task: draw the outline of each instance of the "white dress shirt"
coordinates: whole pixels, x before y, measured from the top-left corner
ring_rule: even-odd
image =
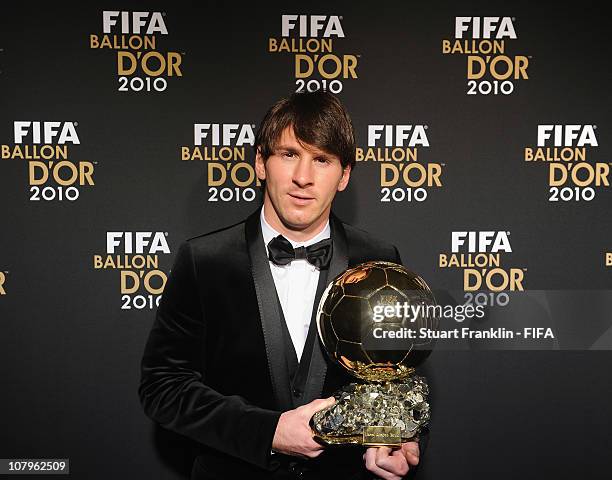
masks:
[[[300,361],[308,333],[319,277],[319,270],[305,259],[294,260],[287,265],[281,266],[269,262],[278,295],[289,333],[297,355],[298,361]],[[294,248],[302,246],[308,246],[330,237],[329,219],[324,228],[319,234],[304,242],[296,242],[287,238]],[[280,234],[267,223],[264,216],[264,208],[262,208],[260,217],[263,237],[266,247],[271,240]]]

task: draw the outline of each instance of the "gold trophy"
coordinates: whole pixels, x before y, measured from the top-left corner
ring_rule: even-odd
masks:
[[[344,387],[334,394],[337,403],[314,414],[310,424],[317,440],[325,444],[359,444],[367,446],[400,446],[402,442],[418,439],[419,431],[429,422],[430,410],[427,400],[428,388],[425,377],[414,375],[414,370],[431,352],[432,340],[409,337],[408,329],[416,336],[424,329],[437,329],[437,318],[428,316],[436,310],[427,307],[435,306],[434,295],[423,279],[400,265],[388,262],[376,261],[364,263],[346,271],[331,282],[323,294],[317,310],[317,323],[319,336],[329,357],[360,381]],[[379,344],[375,339],[381,336],[386,338]]]

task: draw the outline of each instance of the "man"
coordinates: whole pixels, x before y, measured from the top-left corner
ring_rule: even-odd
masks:
[[[419,444],[407,441],[401,449],[349,447],[326,448],[314,441],[309,422],[315,412],[335,403],[331,393],[354,379],[328,359],[321,348],[315,323],[316,308],[326,284],[349,267],[370,260],[384,260],[402,263],[396,248],[339,221],[330,211],[335,193],[346,189],[355,160],[354,134],[349,116],[337,98],[326,92],[296,94],[275,104],[266,115],[256,136],[256,174],[264,184],[263,207],[239,224],[188,240],[180,246],[143,356],[140,398],[147,415],[163,426],[198,441],[202,448],[193,468],[192,479],[263,478],[400,478],[419,463]]]

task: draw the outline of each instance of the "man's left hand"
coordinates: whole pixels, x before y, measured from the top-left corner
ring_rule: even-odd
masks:
[[[367,469],[378,477],[387,480],[399,480],[409,472],[410,468],[419,464],[419,447],[417,442],[412,441],[403,443],[400,448],[394,449],[387,447],[372,447],[368,448],[363,456]]]

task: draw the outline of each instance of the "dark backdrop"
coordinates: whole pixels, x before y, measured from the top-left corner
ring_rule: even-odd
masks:
[[[597,5],[585,1],[575,5],[492,2],[296,2],[248,4],[219,2],[121,2],[3,6],[0,33],[0,143],[4,148],[0,164],[0,340],[0,458],[70,458],[73,478],[183,478],[191,468],[191,443],[153,426],[140,409],[137,393],[140,357],[153,319],[160,288],[181,240],[239,221],[259,205],[257,186],[238,186],[229,179],[211,191],[210,162],[226,170],[241,159],[181,161],[181,147],[194,150],[194,124],[236,124],[256,127],[270,104],[295,90],[294,53],[268,52],[268,38],[281,39],[282,14],[338,16],[345,37],[332,37],[334,55],[355,55],[357,78],[341,78],[340,97],[351,112],[360,148],[368,148],[368,125],[423,125],[429,145],[416,145],[419,165],[442,164],[442,186],[409,187],[401,181],[385,194],[380,179],[381,165],[411,162],[359,162],[349,188],[335,201],[338,217],[398,245],[405,264],[437,288],[463,290],[462,268],[440,268],[439,254],[450,254],[452,231],[507,232],[513,251],[501,254],[503,268],[524,271],[524,289],[609,289],[612,279],[605,255],[611,251],[610,192],[605,182],[576,191],[571,181],[559,187],[581,199],[550,201],[549,162],[525,162],[524,148],[537,148],[538,124],[593,126],[598,145],[585,145],[586,163],[610,165],[610,50],[608,21]],[[463,351],[434,353],[423,368],[432,386],[433,419],[430,447],[423,466],[423,478],[603,477],[610,468],[606,426],[612,421],[609,405],[612,389],[606,369],[612,359],[610,351],[566,351],[561,344],[558,351]],[[116,49],[90,49],[90,35],[103,36],[103,10],[160,12],[168,34],[155,33],[156,51],[180,56],[180,76],[158,75],[167,83],[164,91],[119,91],[123,83],[147,81],[142,69],[119,80]],[[465,54],[442,54],[442,40],[454,41],[457,16],[510,17],[517,38],[505,38],[505,55],[528,57],[527,78],[511,79],[512,94],[469,94]],[[62,185],[52,178],[36,186],[29,176],[32,161],[51,167],[51,160],[22,159],[15,149],[59,143],[59,135],[35,143],[31,126],[20,144],[14,134],[17,121],[72,123],[80,143],[67,143],[67,161],[79,168],[92,168],[94,185]],[[159,262],[157,268],[95,268],[95,256],[137,260],[123,241],[115,250],[107,249],[108,232],[151,232],[162,250],[142,253]],[[121,292],[121,270],[151,275],[151,285],[129,293]],[[253,165],[251,147],[237,145],[246,163]],[[64,164],[59,180],[69,178],[70,169]],[[239,184],[248,176],[244,165],[238,175]],[[210,134],[201,147],[214,148]],[[316,71],[307,80],[323,80]],[[474,41],[473,29],[462,40]],[[408,193],[425,199],[408,201]],[[109,35],[121,35],[120,24]],[[301,38],[292,29],[289,40]],[[496,80],[488,74],[478,81]]]

